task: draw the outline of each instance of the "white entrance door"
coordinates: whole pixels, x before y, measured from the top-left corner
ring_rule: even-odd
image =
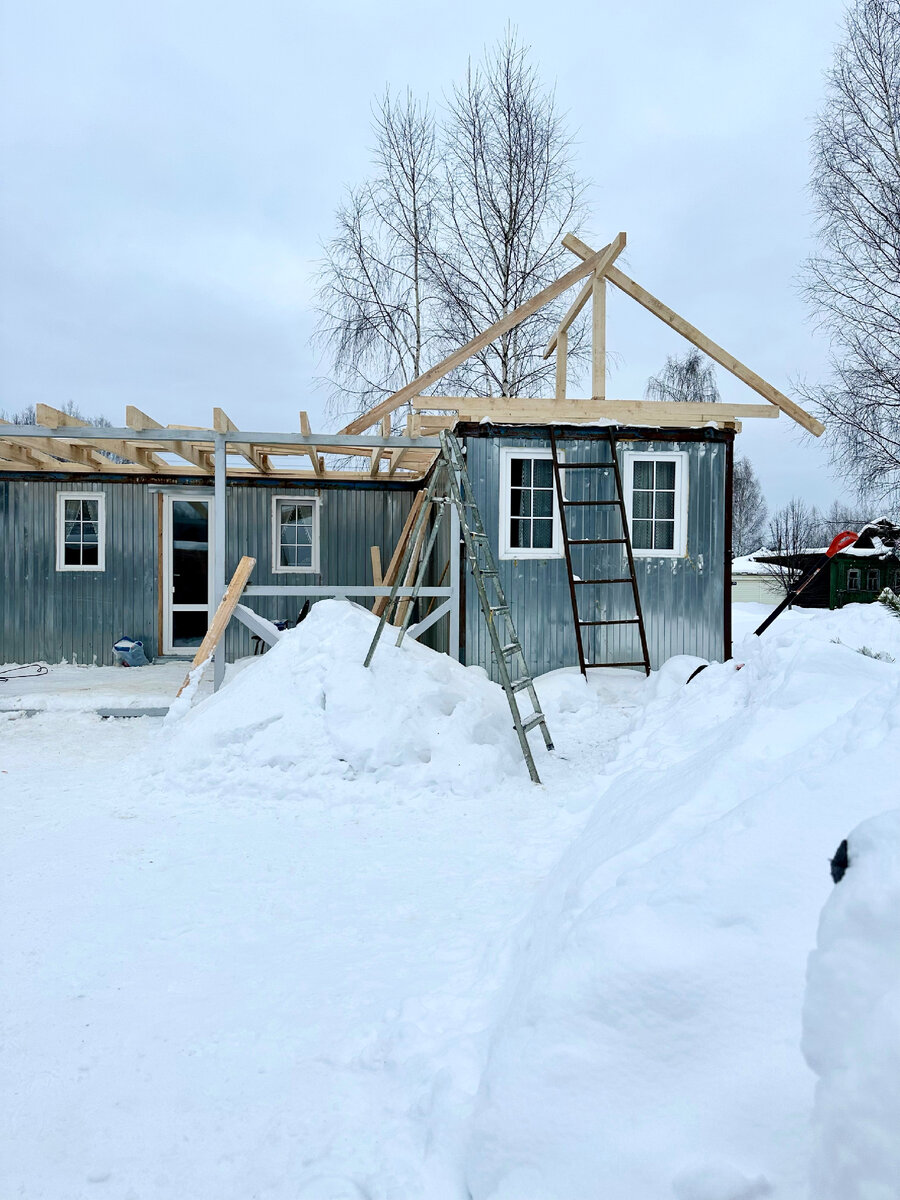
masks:
[[[214,603],[212,505],[209,499],[165,494],[163,509],[163,654],[193,656],[208,628]]]

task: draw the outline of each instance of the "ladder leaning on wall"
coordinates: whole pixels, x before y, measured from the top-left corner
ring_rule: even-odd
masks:
[[[440,432],[441,449],[399,569],[365,660],[366,668],[370,665],[386,624],[401,603],[406,604],[396,642],[401,644],[412,617],[413,603],[423,585],[427,567],[444,516],[450,505],[456,509],[465,546],[466,558],[474,580],[502,686],[506,695],[521,748],[532,780],[541,783],[527,735],[534,728],[540,729],[547,750],[553,750],[553,745],[547,725],[501,583],[497,564],[483,525],[459,441],[450,431]],[[418,566],[411,597],[398,597],[401,583],[407,576],[414,548],[420,541],[432,507],[435,511],[435,519]],[[517,698],[526,693],[534,711],[523,716]]]

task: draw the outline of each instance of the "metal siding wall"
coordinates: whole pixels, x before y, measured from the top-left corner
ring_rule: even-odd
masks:
[[[113,663],[112,644],[124,633],[143,640],[153,658],[158,655],[158,543],[157,496],[162,480],[153,492],[145,483],[48,479],[39,481],[0,478],[0,662],[63,661]],[[386,567],[416,493],[411,489],[321,488],[321,574],[275,574],[272,570],[271,504],[273,495],[316,496],[316,488],[249,486],[229,481],[227,497],[227,573],[229,578],[243,553],[257,558],[253,584],[371,584],[370,545],[379,544]],[[106,570],[101,572],[56,572],[56,496],[59,491],[100,491],[106,495]],[[254,597],[251,605],[264,616],[295,618],[304,600],[293,597]],[[225,646],[229,659],[252,652],[249,631],[232,621]]]
[[[688,453],[688,545],[686,558],[635,558],[635,565],[653,668],[675,654],[694,654],[711,660],[723,658],[725,480],[726,444],[718,442],[621,441],[618,450],[620,465],[627,450],[666,452],[679,449]],[[531,671],[537,674],[578,663],[571,603],[564,559],[499,560],[501,579]],[[499,545],[500,450],[505,447],[547,447],[548,441],[524,437],[488,438],[467,438],[467,464],[487,531],[496,552]],[[589,661],[631,661],[641,658],[638,632],[634,626],[585,629],[585,655]],[[628,584],[583,587],[579,610],[583,619],[614,619],[634,616],[632,593]],[[627,561],[623,547],[572,547],[576,578],[627,576]],[[473,581],[466,579],[466,663],[482,665],[497,677]],[[622,532],[617,509],[610,507],[569,510],[571,537],[617,537]],[[613,470],[572,471],[565,480],[566,497],[573,500],[615,498]],[[605,441],[584,439],[560,442],[568,462],[597,461],[608,454]]]

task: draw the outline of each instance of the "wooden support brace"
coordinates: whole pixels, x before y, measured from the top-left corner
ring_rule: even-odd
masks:
[[[318,448],[313,446],[302,451],[309,455],[312,465],[312,469],[316,476],[324,475],[325,471],[325,466],[324,459],[319,455]],[[301,433],[305,436],[311,436],[311,430],[307,412],[302,409],[299,414]]]
[[[190,673],[199,666],[209,660],[222,638],[256,563],[255,557],[242,557],[218,607],[207,632],[193,659],[190,669],[176,696],[180,697],[190,681]]]
[[[419,491],[414,500],[383,578],[383,586],[391,587],[399,570],[405,549],[417,516],[424,500],[425,492]],[[373,615],[380,616],[389,601],[389,596],[377,597],[373,606]]]
[[[210,452],[202,450],[191,443],[183,441],[165,442],[166,448],[177,454],[205,474],[212,474],[212,457]],[[128,405],[126,409],[126,424],[129,428],[139,431],[158,429],[165,427],[134,406]]]
[[[556,362],[555,393],[557,401],[565,401],[567,385],[567,357],[568,333],[563,331],[558,333],[556,344]]]
[[[252,445],[239,445],[235,447],[235,452],[241,455],[262,474],[271,474],[267,456]],[[213,427],[215,431],[220,433],[239,432],[238,428],[221,407],[213,407]]]

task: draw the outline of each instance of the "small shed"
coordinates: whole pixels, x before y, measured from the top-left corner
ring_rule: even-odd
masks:
[[[771,604],[777,604],[784,598],[785,592],[780,582],[760,558],[772,554],[767,548],[762,547],[752,554],[736,557],[731,564],[733,602],[753,602]]]

